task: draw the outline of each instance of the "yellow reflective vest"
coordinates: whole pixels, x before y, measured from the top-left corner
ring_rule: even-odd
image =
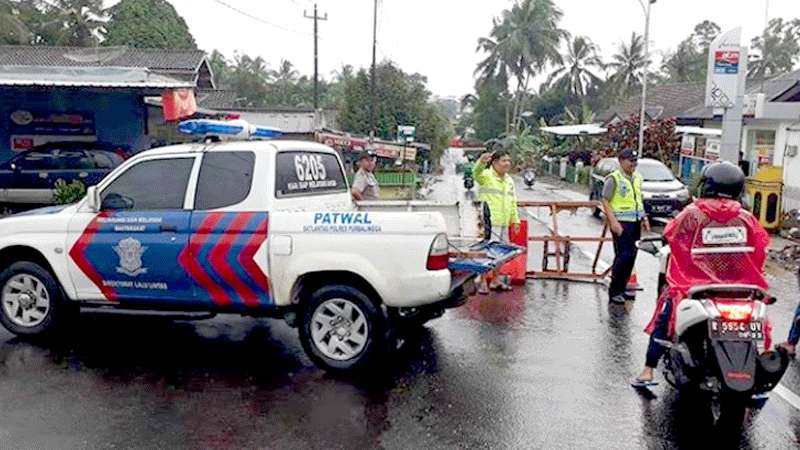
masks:
[[[520,223],[514,180],[510,175],[500,176],[494,169],[490,168],[484,163],[478,162],[473,169],[473,177],[480,186],[479,195],[479,200],[488,204],[491,215],[491,221],[492,225],[503,226],[507,226]]]
[[[618,221],[625,222],[637,222],[643,219],[645,215],[642,192],[642,184],[643,180],[640,174],[634,173],[633,178],[633,182],[618,169],[609,175],[615,180],[615,188],[614,195],[609,203]]]

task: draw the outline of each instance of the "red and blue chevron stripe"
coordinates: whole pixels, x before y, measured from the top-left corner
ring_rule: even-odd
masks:
[[[179,256],[178,262],[191,277],[196,284],[198,298],[204,297],[211,300],[215,305],[223,307],[236,306],[257,307],[271,304],[269,289],[269,281],[255,260],[255,254],[267,238],[268,220],[266,213],[250,212],[220,212],[198,213],[192,213],[191,226],[192,232],[189,243]]]

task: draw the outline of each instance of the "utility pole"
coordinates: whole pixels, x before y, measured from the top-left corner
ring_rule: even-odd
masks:
[[[650,16],[651,10],[651,5],[657,1],[655,0],[644,0],[647,1],[646,7],[643,2],[639,0],[645,13],[644,51],[646,60],[643,72],[643,81],[641,101],[639,132],[639,138],[638,153],[641,158],[643,154],[644,134],[646,107],[648,71],[650,62],[649,47]]]
[[[377,30],[377,14],[378,0],[374,0],[373,34],[372,51],[372,60],[370,82],[370,106],[369,111],[370,133],[370,139],[374,138],[375,134],[376,96],[376,52]]]
[[[319,89],[318,66],[318,20],[327,21],[327,13],[322,17],[319,16],[317,12],[317,5],[315,2],[314,7],[314,12],[313,16],[308,16],[304,10],[304,17],[308,19],[313,19],[314,23],[314,106],[315,112],[319,107]]]

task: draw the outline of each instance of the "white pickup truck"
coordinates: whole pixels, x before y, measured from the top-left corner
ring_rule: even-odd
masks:
[[[488,243],[488,257],[451,258],[444,216],[437,212],[386,212],[386,203],[378,210],[360,210],[351,200],[341,160],[332,148],[308,142],[272,141],[245,141],[173,146],[147,151],[130,159],[89,190],[85,199],[73,205],[41,209],[0,219],[0,323],[17,336],[47,334],[60,327],[80,307],[116,308],[125,310],[227,313],[284,319],[298,328],[302,345],[311,359],[326,370],[343,371],[365,367],[381,350],[398,322],[422,323],[463,302],[469,280],[515,255],[516,248]]]

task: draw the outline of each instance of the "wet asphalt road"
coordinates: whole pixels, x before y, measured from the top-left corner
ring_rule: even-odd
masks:
[[[552,281],[529,281],[525,288],[488,298],[477,298],[409,336],[380,369],[361,380],[332,379],[314,367],[303,353],[294,331],[281,322],[225,316],[199,322],[84,314],[69,337],[50,344],[24,342],[0,330],[0,447],[21,448],[556,448],[688,448],[717,443],[720,436],[709,435],[705,416],[686,399],[679,398],[667,387],[654,388],[654,400],[637,395],[626,383],[642,364],[647,341],[642,329],[653,311],[656,267],[655,258],[642,254],[637,267],[644,290],[629,308],[608,306],[604,286]],[[779,396],[773,395],[761,409],[751,411],[745,431],[723,447],[796,449],[800,438],[800,412]],[[776,339],[785,335],[797,295],[796,284],[789,274],[771,268],[771,280],[782,301],[772,309]],[[599,232],[599,222],[585,211],[574,216],[565,215],[559,225],[569,233]],[[543,188],[521,192],[522,198],[567,198],[571,195]],[[800,394],[800,365],[792,363],[783,385]],[[543,234],[543,223],[532,219],[530,233]],[[588,265],[587,260],[575,255],[573,265]],[[541,256],[529,262],[535,268]]]

